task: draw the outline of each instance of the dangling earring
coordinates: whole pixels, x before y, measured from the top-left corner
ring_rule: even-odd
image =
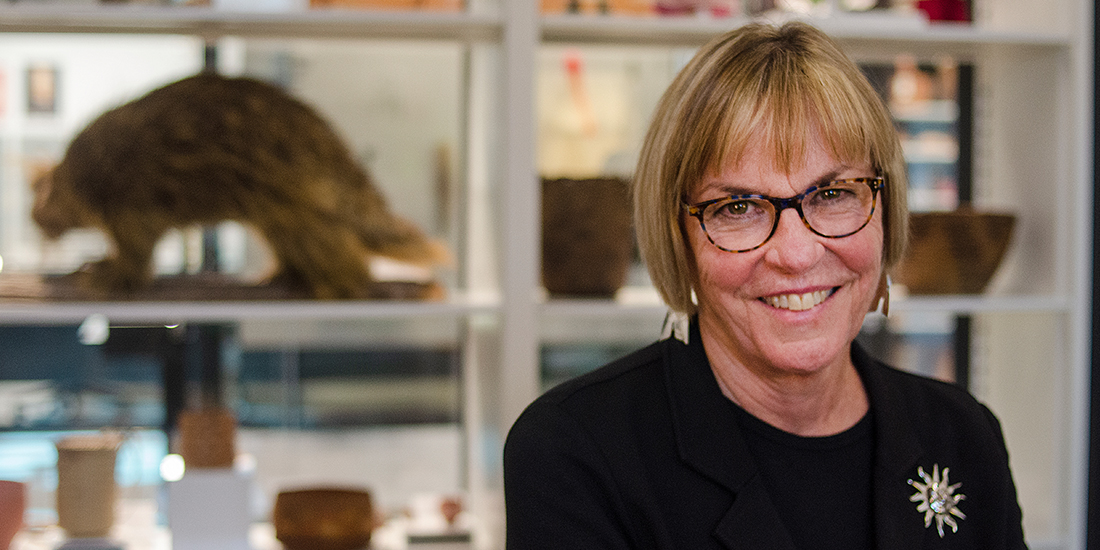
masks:
[[[890,289],[891,281],[889,275],[884,273],[881,278],[877,290],[875,298],[872,303],[870,311],[873,312],[879,309],[879,305],[881,302],[881,311],[884,317],[889,315]]]
[[[689,336],[690,317],[685,313],[674,311],[670,309],[667,313],[662,328],[662,339],[666,339],[672,337],[683,342],[686,346]]]

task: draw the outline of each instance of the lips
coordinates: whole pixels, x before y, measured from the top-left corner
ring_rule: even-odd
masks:
[[[830,289],[817,291],[800,294],[788,294],[769,296],[759,299],[763,302],[775,308],[796,311],[802,311],[810,309],[818,305],[824,301],[836,291],[836,287]]]

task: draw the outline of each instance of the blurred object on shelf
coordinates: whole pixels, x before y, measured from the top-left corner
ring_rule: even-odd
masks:
[[[463,509],[462,499],[456,495],[448,495],[424,493],[416,495],[412,498],[405,512],[407,521],[406,530],[406,543],[408,549],[439,550],[447,549],[462,550],[471,548],[472,536],[470,522]]]
[[[612,297],[625,281],[632,254],[631,205],[627,181],[619,178],[562,179],[544,179],[542,183],[542,281],[547,291],[553,296]]]
[[[865,11],[873,9],[889,8],[889,0],[840,0],[840,8],[847,11]]]
[[[26,87],[27,91],[26,106],[27,112],[39,115],[51,115],[58,112],[58,96],[60,72],[59,68],[53,63],[34,63],[26,68]]]
[[[584,14],[648,15],[654,13],[654,0],[540,0],[540,11],[544,14],[559,14],[563,13]]]
[[[65,546],[82,547],[79,539],[88,539],[89,545],[98,544],[105,549],[112,546],[107,540],[113,525],[117,493],[115,473],[117,451],[122,442],[120,434],[103,432],[98,434],[78,435],[65,437],[57,442],[57,472],[58,480],[56,498],[58,522],[69,539]]]
[[[372,531],[377,524],[371,494],[366,488],[354,488],[318,487],[282,491],[277,495],[272,516],[276,537],[289,550],[355,550],[367,547],[370,541]]]
[[[658,14],[671,16],[682,15],[697,15],[708,14],[715,17],[728,17],[741,15],[741,0],[656,0],[655,10]]]
[[[908,54],[902,54],[894,58],[894,74],[890,81],[889,104],[891,111],[897,115],[913,109],[917,105],[922,105],[933,99],[936,87],[931,76],[919,68],[915,56]]]
[[[744,11],[749,14],[758,15],[774,12],[804,16],[827,17],[833,14],[834,8],[838,0],[745,0]]]
[[[926,13],[931,21],[945,21],[968,22],[970,21],[969,9],[967,3],[963,0],[918,0],[916,4],[918,9]]]
[[[915,295],[938,294],[977,294],[984,291],[1000,264],[1011,240],[1015,219],[1014,214],[979,212],[965,206],[953,212],[911,213],[911,237],[908,251],[895,271],[894,282],[905,286],[909,293]]]
[[[959,77],[960,68],[957,60],[949,55],[942,55],[937,57],[935,61],[936,88],[935,99],[957,101],[959,94]]]
[[[888,14],[892,17],[903,17],[912,14],[917,11],[915,5],[916,0],[741,0],[744,13],[752,15],[777,14],[792,14],[796,16],[809,16],[817,18],[828,17],[851,12],[875,12]]]
[[[404,10],[414,11],[418,10],[427,11],[461,11],[464,6],[463,0],[309,0],[309,7],[314,8],[346,8],[369,9]]]
[[[227,12],[275,13],[286,12],[299,12],[308,8],[308,0],[198,0],[204,1],[213,6],[215,10]],[[182,0],[186,3],[192,0]]]
[[[579,118],[580,130],[582,134],[589,137],[594,136],[599,132],[600,126],[596,119],[584,81],[584,70],[583,61],[580,53],[575,51],[565,54],[563,61],[569,87],[569,92],[572,104],[576,109]]]
[[[254,483],[254,468],[225,468],[187,469],[181,478],[167,483],[168,512],[167,517],[172,550],[250,550],[249,533],[252,523],[251,505]]]
[[[453,528],[456,524],[458,516],[463,511],[463,506],[462,499],[456,496],[449,496],[442,499],[440,503],[440,511],[443,515],[449,527]]]
[[[539,71],[538,132],[538,174],[548,178],[584,178],[608,175],[624,175],[633,169],[633,160],[625,172],[613,166],[624,154],[629,142],[631,101],[635,98],[631,75],[618,64],[589,58],[587,51],[576,48],[567,48]]]
[[[90,262],[73,273],[76,283],[101,299],[128,299],[133,292],[148,289],[155,279],[153,255],[161,238],[170,232],[201,228],[199,273],[220,271],[217,240],[205,236],[227,220],[256,230],[273,252],[277,265],[268,275],[268,281],[319,299],[368,299],[374,295],[371,258],[383,257],[431,268],[451,268],[455,262],[446,244],[429,237],[418,225],[394,213],[370,174],[358,162],[337,130],[313,107],[268,81],[201,73],[169,83],[99,115],[71,140],[59,165],[33,183],[32,217],[46,239],[55,240],[78,229],[99,229],[113,245],[102,260]]]
[[[9,550],[12,539],[24,527],[24,517],[27,501],[27,491],[25,483],[9,480],[0,480],[0,550]]]
[[[97,0],[102,4],[123,4],[146,5],[161,5],[184,6],[209,6],[212,0]]]
[[[210,468],[232,468],[236,455],[235,439],[236,435],[236,418],[232,411],[223,407],[203,407],[180,411],[178,419],[179,454],[183,457],[185,466],[188,470]]]

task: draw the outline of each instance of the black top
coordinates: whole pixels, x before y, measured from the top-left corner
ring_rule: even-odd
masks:
[[[504,482],[507,518],[507,546],[510,550],[551,549],[693,549],[798,550],[795,537],[775,503],[729,400],[722,395],[705,355],[697,327],[692,327],[689,346],[673,339],[666,339],[549,391],[529,406],[510,430],[504,453]],[[891,369],[869,357],[855,344],[851,355],[868,392],[872,417],[873,453],[870,471],[873,546],[881,550],[952,549],[1025,549],[1019,509],[1000,426],[991,412],[958,387]],[[942,476],[947,469],[956,494],[966,495],[957,508],[966,517],[927,515],[911,497],[918,492],[911,482],[923,483],[919,474]],[[937,530],[937,519],[955,519],[957,533],[946,522],[942,539]]]
[[[732,402],[745,443],[758,467],[765,487],[783,524],[797,548],[809,550],[870,550],[873,546],[872,534],[871,479],[873,448],[872,416],[869,412],[853,427],[836,435],[821,437],[803,437],[780,430],[754,417]]]

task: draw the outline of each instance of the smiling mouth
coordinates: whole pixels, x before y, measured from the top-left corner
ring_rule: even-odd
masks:
[[[838,289],[836,287],[831,289],[818,291],[802,294],[791,294],[763,297],[759,299],[766,304],[778,309],[784,309],[794,311],[801,311],[808,310],[822,303]]]

